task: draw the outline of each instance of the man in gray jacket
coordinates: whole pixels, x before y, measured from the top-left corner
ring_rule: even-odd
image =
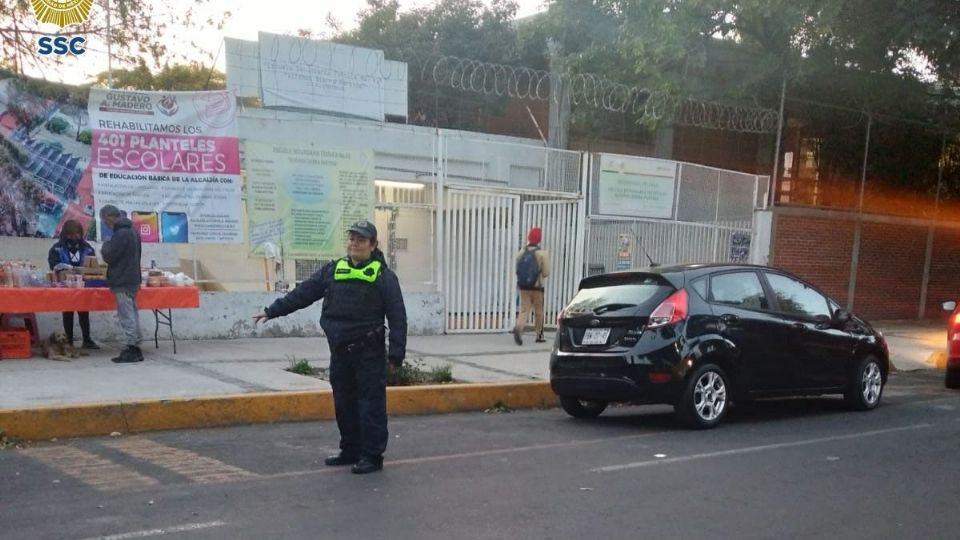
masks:
[[[102,245],[101,256],[108,266],[107,275],[107,283],[116,299],[118,318],[124,333],[125,347],[118,356],[111,360],[116,363],[128,363],[144,361],[140,346],[141,339],[138,310],[136,304],[136,298],[141,282],[141,241],[130,220],[122,216],[120,210],[112,205],[105,205],[100,211],[101,223],[113,230],[113,236]]]

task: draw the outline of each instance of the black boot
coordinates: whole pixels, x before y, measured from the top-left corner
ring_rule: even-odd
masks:
[[[335,466],[352,465],[358,463],[359,459],[358,457],[348,455],[341,452],[337,454],[330,456],[325,459],[325,465],[330,466]]]
[[[365,457],[361,457],[359,461],[350,469],[353,474],[367,474],[381,470],[383,467],[382,459],[374,459]]]
[[[141,349],[136,346],[128,346],[121,352],[119,356],[111,359],[112,362],[117,363],[131,363],[140,362],[144,360]]]

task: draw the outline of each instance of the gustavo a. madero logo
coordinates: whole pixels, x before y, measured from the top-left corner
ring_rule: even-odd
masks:
[[[163,95],[159,101],[157,107],[162,113],[168,116],[174,115],[179,109],[176,97],[168,95]]]

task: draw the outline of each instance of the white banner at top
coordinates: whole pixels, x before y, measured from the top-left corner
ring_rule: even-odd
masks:
[[[385,113],[406,115],[406,64],[385,60],[383,51],[361,48],[291,36],[285,36],[260,32],[259,37],[259,53],[262,100],[265,107],[292,107],[314,110],[330,111],[383,121]],[[386,103],[391,103],[390,110],[386,110]],[[394,106],[393,101],[403,101]]]

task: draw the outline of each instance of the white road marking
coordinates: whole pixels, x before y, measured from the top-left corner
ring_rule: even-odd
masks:
[[[696,460],[735,455],[785,448],[867,437],[903,431],[930,428],[932,424],[916,424],[895,428],[857,433],[836,436],[811,439],[757,446],[732,449],[728,450],[662,459],[651,460],[624,464],[607,466],[590,469],[590,472],[612,472],[643,467],[692,461]]]
[[[152,537],[200,530],[218,527],[226,525],[226,522],[220,521],[212,521],[212,522],[189,524],[165,528],[137,531],[107,536],[93,537],[83,540],[121,540]]]

